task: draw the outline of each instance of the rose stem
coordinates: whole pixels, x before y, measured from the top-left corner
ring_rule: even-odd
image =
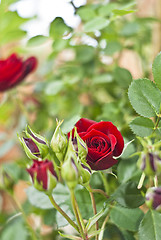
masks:
[[[95,193],[99,193],[103,195],[104,197],[109,198],[109,197],[103,190],[99,189],[91,189],[91,192]]]
[[[51,202],[54,207],[60,214],[64,216],[64,217],[68,222],[71,226],[72,226],[79,232],[78,226],[74,223],[71,219],[59,206],[59,204],[58,206],[54,199],[52,195],[48,195],[49,198]]]
[[[11,194],[9,195],[12,197],[12,201],[13,200],[15,205],[17,209],[21,212],[24,219],[31,234],[33,240],[37,240],[37,237],[35,232],[31,226],[28,222],[27,216],[26,215],[22,207],[15,197],[13,196],[15,195]]]
[[[97,213],[96,205],[94,196],[92,192],[89,192],[91,199],[93,210],[95,216]],[[96,222],[96,226],[95,224],[96,227],[96,231],[99,229],[98,222],[97,220]],[[98,240],[98,236],[97,234],[95,239]]]
[[[102,172],[100,172],[102,179],[104,185],[105,191],[108,195],[109,192],[109,187],[107,182],[106,175]]]
[[[75,195],[74,194],[74,190],[72,189],[70,189],[71,196],[71,200],[73,209],[77,222],[77,223],[79,227],[79,231],[83,239],[86,240],[86,238],[82,224],[82,221],[80,219],[80,211],[78,214],[78,207],[76,201]]]

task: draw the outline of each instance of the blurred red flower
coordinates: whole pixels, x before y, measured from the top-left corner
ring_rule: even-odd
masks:
[[[18,57],[16,53],[14,53],[7,58],[8,59],[0,60],[0,92],[2,92],[14,87],[24,80],[25,77],[31,72],[36,69],[37,64],[37,60],[34,56],[30,57],[24,61],[19,57]]]

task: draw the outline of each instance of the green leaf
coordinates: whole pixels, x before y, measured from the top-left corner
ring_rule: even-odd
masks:
[[[136,112],[142,116],[147,117],[151,117],[155,116],[159,113],[161,101],[161,93],[154,83],[148,79],[137,79],[139,80],[134,80],[131,84],[128,91],[129,99],[132,105]]]
[[[104,74],[101,74],[94,76],[93,80],[92,78],[92,83],[95,84],[100,84],[109,83],[113,81],[113,79],[112,75],[107,73],[102,73]]]
[[[112,10],[116,9],[117,8],[117,4],[115,3],[109,3],[105,5],[101,5],[101,6],[98,10],[99,15],[101,15],[103,17],[108,16],[112,14]]]
[[[15,163],[4,163],[2,166],[2,167],[4,170],[13,180],[18,181],[20,179],[21,173],[21,168]]]
[[[120,162],[117,169],[118,173],[118,178],[119,182],[125,183],[126,182],[132,179],[139,179],[140,175],[141,175],[141,171],[137,168],[135,159],[134,161],[131,159],[126,160],[128,161],[120,161]]]
[[[45,193],[39,191],[32,186],[32,187],[27,188],[26,191],[27,196],[30,203],[34,206],[38,208],[45,209],[49,209],[53,208],[53,206],[50,201],[48,197]]]
[[[73,213],[72,207],[70,203],[70,200],[69,200],[64,204],[60,204],[60,206],[65,213],[73,220],[75,221],[75,217]],[[59,228],[69,225],[68,221],[57,211],[56,213],[56,217],[57,227]]]
[[[91,199],[87,190],[83,188],[82,189],[78,189],[75,191],[75,195],[79,206],[80,208],[81,213],[84,219],[88,219],[93,216],[93,209],[91,203]],[[97,208],[97,211],[100,211],[102,208],[104,204],[104,203],[107,199],[101,195],[99,194],[95,194],[95,200]]]
[[[103,240],[107,239],[106,240],[108,239],[109,240],[137,240],[133,237],[133,233],[122,229],[121,230],[115,225],[108,223],[107,222],[106,227],[104,233],[104,235],[102,239],[100,240],[105,239]]]
[[[137,22],[127,22],[129,23],[125,24],[120,32],[120,35],[128,37],[131,36],[138,34],[138,33],[140,30],[140,24]]]
[[[152,134],[154,128],[154,124],[151,119],[143,117],[136,117],[130,124],[129,123],[130,127],[135,134],[139,136],[144,137],[148,136]]]
[[[116,41],[112,41],[108,42],[106,47],[104,51],[105,51],[105,54],[110,55],[112,55],[117,52],[121,50],[122,48],[122,46],[120,42]]]
[[[75,240],[81,240],[82,238],[76,236],[64,234],[60,232],[59,231],[60,236],[61,236],[68,239]]]
[[[114,73],[114,77],[117,83],[122,87],[126,89],[127,89],[132,81],[132,76],[131,74],[127,69],[118,67],[116,69],[115,67]]]
[[[86,226],[87,230],[90,230],[91,227],[103,216],[108,209],[109,208],[103,208],[102,210],[92,217],[90,218]]]
[[[124,208],[120,206],[113,206],[113,207],[110,213],[110,217],[112,222],[120,228],[122,228],[126,230],[133,231],[137,231],[141,220],[142,220],[144,214],[143,213],[139,208],[135,209],[130,209]]]
[[[51,22],[50,26],[50,30],[49,31],[50,37],[52,37],[54,39],[59,39],[66,35],[67,33],[68,35],[71,30],[71,28],[65,24],[63,19],[61,17],[57,17]]]
[[[96,17],[96,13],[95,13],[94,9],[93,9],[89,7],[82,7],[77,10],[77,14],[80,16],[83,21],[87,21]]]
[[[45,210],[43,214],[43,218],[44,224],[49,226],[53,226],[56,220],[56,214],[57,210],[55,209],[47,209],[49,210]],[[38,211],[40,211],[39,209]]]
[[[39,35],[35,36],[29,39],[27,44],[29,47],[38,46],[44,43],[48,40],[48,37],[42,35]]]
[[[133,233],[123,230],[125,231],[121,231],[122,234],[124,238],[123,240],[136,240],[132,234]]]
[[[62,130],[65,134],[66,133],[70,132],[73,128],[77,121],[79,121],[80,117],[81,119],[80,115],[74,115],[73,117],[68,119],[66,118],[67,119],[63,122],[62,126]]]
[[[26,36],[26,31],[24,31],[20,29],[15,29],[15,30],[8,32],[5,34],[2,35],[4,36],[0,36],[0,45],[2,45],[12,41],[18,40]]]
[[[142,195],[140,190],[138,189],[137,188],[137,184],[134,182],[127,182],[129,183],[125,183],[121,185],[120,185],[114,193],[113,196],[114,198],[121,206],[131,208],[136,208],[142,205],[144,202],[145,201],[143,196]]]
[[[161,214],[153,210],[149,210],[144,217],[140,225],[139,230],[139,240],[160,240],[161,238],[161,229],[160,225],[161,221]]]
[[[86,63],[92,60],[93,58],[94,60],[95,49],[93,47],[85,45],[79,45],[81,46],[77,46],[76,49],[76,60],[80,62],[81,63]]]
[[[98,30],[100,30],[106,27],[111,22],[105,18],[101,17],[97,17],[87,22],[84,26],[84,31],[87,32],[92,32]]]
[[[153,77],[154,75],[154,80],[160,90],[161,90],[161,51],[156,57],[154,60],[152,67]]]
[[[3,240],[11,240],[9,239],[15,240],[19,240],[19,239],[23,240],[27,240],[28,238],[28,234],[26,226],[24,224],[20,218],[18,219],[16,219],[10,223],[6,225],[0,236],[0,239]]]
[[[68,39],[56,39],[55,41],[54,39],[52,46],[54,53],[56,52],[60,52],[61,51],[65,48],[66,48],[68,43]]]
[[[62,89],[64,86],[64,82],[60,80],[55,80],[57,81],[50,82],[45,89],[45,93],[48,95],[55,95],[59,93]]]
[[[133,144],[131,143],[135,140],[134,139],[128,142],[127,141],[125,137],[124,139],[125,143],[126,143],[123,150],[122,154],[120,156],[121,158],[126,160],[129,156],[130,158],[130,154],[131,155],[135,152],[135,148]]]
[[[127,14],[135,12],[134,10],[123,10],[115,9],[111,11],[116,15],[119,16],[127,15]]]

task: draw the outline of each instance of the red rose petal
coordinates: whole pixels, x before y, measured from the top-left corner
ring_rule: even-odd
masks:
[[[78,133],[81,132],[86,132],[89,127],[96,123],[95,121],[84,118],[81,118],[76,124],[75,126],[77,127],[77,131]]]
[[[105,156],[101,158],[97,161],[96,162],[92,162],[92,160],[88,159],[87,158],[87,163],[90,165],[91,169],[96,170],[104,170],[109,168],[116,164],[117,164],[117,160],[115,159],[113,159],[112,155],[113,155],[111,151],[110,153],[109,153]]]

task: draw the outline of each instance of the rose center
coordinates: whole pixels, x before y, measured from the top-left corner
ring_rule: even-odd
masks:
[[[106,142],[104,138],[98,137],[94,137],[90,139],[88,139],[87,138],[86,143],[89,148],[94,149],[98,152],[104,151],[103,150],[108,148],[110,147],[108,143]]]

